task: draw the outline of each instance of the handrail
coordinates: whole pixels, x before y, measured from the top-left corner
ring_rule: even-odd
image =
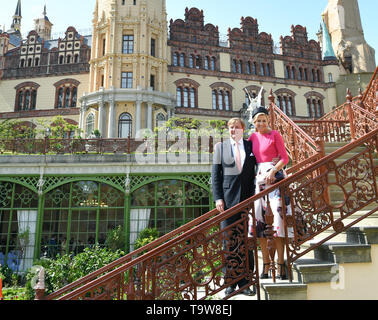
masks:
[[[373,138],[377,137],[378,131],[378,127],[372,131],[364,136],[355,141],[348,144],[338,149],[330,154],[325,156],[321,159],[312,164],[312,166],[304,169],[300,172],[298,172],[290,176],[286,179],[281,181],[279,185],[276,186],[282,186],[287,185],[295,182],[298,178],[303,177],[307,175],[312,171],[320,168],[330,161],[334,160],[356,148],[357,146],[362,145]]]
[[[303,137],[307,142],[313,146],[316,146],[316,141],[311,137],[302,129],[298,126],[297,126],[295,122],[284,113],[277,105],[273,104],[274,110],[277,113],[287,122],[291,125],[296,128],[296,129]]]
[[[371,79],[368,86],[367,85],[367,89],[365,91],[361,100],[362,103],[364,103],[367,97],[369,92],[372,87],[374,82],[376,79],[378,75],[378,67],[376,67],[375,71],[372,78]]]
[[[90,281],[74,291],[68,292],[73,289],[72,285],[67,286],[47,297],[49,299],[53,299],[59,296],[59,299],[72,299],[82,297],[87,291],[99,290],[99,286],[103,285],[112,279],[119,277],[125,272],[143,264],[149,264],[156,257],[161,257],[168,253],[171,248],[181,241],[190,241],[187,239],[192,239],[201,231],[206,230],[214,226],[219,226],[219,223],[238,212],[247,212],[251,210],[250,215],[254,218],[254,210],[253,205],[255,201],[266,195],[275,189],[279,187],[283,195],[290,195],[293,205],[297,203],[292,196],[293,192],[290,188],[290,184],[295,184],[315,171],[325,166],[329,166],[333,163],[335,159],[359,146],[362,145],[377,137],[378,132],[377,128],[363,137],[343,147],[331,154],[315,162],[312,166],[295,173],[282,181],[232,208],[224,212],[219,214],[214,210],[184,226],[171,232],[170,235],[177,235],[176,238],[168,240],[169,236],[165,236],[164,239],[159,239],[135,252],[128,255],[129,258],[141,252],[149,250],[150,251],[130,261],[126,261],[126,257],[119,259],[117,263],[113,263],[112,267],[102,268],[102,271],[106,269],[111,271],[107,274],[101,276]],[[296,253],[298,243],[302,243],[303,238],[298,240],[294,251],[292,248],[288,250],[288,260],[290,264],[303,254]],[[336,220],[330,223],[327,227],[323,227],[322,231],[331,227],[339,225],[340,221]],[[317,233],[312,233],[305,240],[307,241],[313,238]],[[378,201],[378,191],[375,185],[375,201]],[[76,285],[83,284],[83,279],[75,282]],[[294,223],[287,217],[287,225]],[[344,228],[340,228],[336,231],[335,235],[339,233]],[[119,266],[120,261],[127,263]],[[287,243],[287,247],[289,247],[289,239],[286,239]],[[144,266],[142,273],[147,272]],[[218,234],[226,233],[218,230]],[[255,284],[259,285],[258,278]],[[125,287],[133,285],[129,283]],[[112,269],[118,265],[118,268],[111,270]],[[378,210],[378,209],[369,213],[370,214]],[[99,275],[99,271],[94,274]],[[366,149],[371,152],[370,148]],[[86,279],[90,279],[87,275]],[[355,159],[350,160],[355,162]],[[296,227],[296,224],[291,225]]]
[[[197,218],[182,226],[162,236],[150,243],[124,256],[101,268],[90,274],[67,285],[56,291],[48,296],[49,299],[53,299],[68,290],[72,290],[78,286],[91,281],[100,275],[112,269],[118,265],[129,262],[133,257],[139,255],[145,251],[149,251],[158,246],[164,243],[178,235],[185,232],[197,224],[207,220],[219,212],[215,209]]]
[[[285,145],[291,160],[291,166],[288,170],[289,175],[293,171],[293,168],[297,169],[309,163],[308,160],[314,161],[324,154],[324,145],[322,141],[313,139],[278,107],[274,102],[274,98],[272,90],[269,97],[270,113],[270,120],[272,128],[280,132],[285,142]]]
[[[283,137],[287,151],[291,160],[291,164],[287,171],[289,175],[313,163],[323,156],[325,152],[324,147],[324,141],[320,139],[315,141],[301,128],[281,110],[278,106],[274,104],[274,99],[271,99],[270,107],[271,109],[270,115],[273,129],[278,129]]]
[[[144,258],[151,256],[156,250],[160,250],[181,239],[196,232],[200,224],[203,229],[214,223],[218,223],[243,210],[246,205],[250,205],[256,197],[256,195],[250,199],[244,201],[222,213],[215,209],[174,230],[167,234],[140,248],[114,261],[110,264],[72,283],[67,285],[46,297],[48,300],[52,300],[66,292],[74,289],[81,285],[88,283],[96,283],[102,280],[108,275],[95,279],[101,274],[108,271],[114,272],[122,270],[129,267],[133,267]],[[259,194],[259,198],[268,194],[284,183],[282,181],[277,184],[265,190]],[[111,269],[121,264],[125,264],[115,270],[111,271]],[[148,252],[141,256],[138,255],[146,251]],[[134,256],[138,257],[130,261]]]
[[[312,207],[309,210],[312,214],[300,212],[296,212],[294,218],[286,217],[287,225],[296,228],[294,241],[286,238],[287,256],[288,266],[290,271],[292,263],[309,252],[360,221],[378,211],[378,207],[369,211],[361,217],[345,226],[342,221],[346,219],[358,211],[370,204],[378,201],[378,189],[376,178],[378,175],[378,166],[373,165],[376,158],[376,154],[373,149],[378,150],[378,127],[364,136],[348,144],[313,164],[312,168],[307,168],[285,179],[281,191],[293,201],[297,194],[306,194],[306,191],[293,188],[289,192],[285,191],[285,186],[288,187],[293,183],[297,183],[305,176],[311,174],[311,170],[316,170],[322,167],[327,169],[325,172],[314,180],[310,180],[303,184],[303,188],[307,188],[307,192],[314,192],[314,187],[322,185],[324,196],[320,191],[317,197],[312,195],[307,204],[311,203]],[[308,249],[299,252],[300,246],[331,227],[334,229],[334,233],[315,244],[311,244]],[[328,197],[329,187],[337,186],[344,194],[344,200],[339,204],[332,203]],[[358,147],[365,147],[365,149],[342,163],[337,165],[334,160]],[[362,177],[355,176],[351,175],[352,167],[363,171]],[[337,181],[332,183],[328,182],[327,175],[333,172]],[[352,182],[355,186],[355,190],[347,192],[344,186]],[[310,232],[305,230],[304,226],[309,229],[314,228]],[[346,200],[354,198],[351,203]],[[313,223],[315,220],[317,224],[314,227]]]

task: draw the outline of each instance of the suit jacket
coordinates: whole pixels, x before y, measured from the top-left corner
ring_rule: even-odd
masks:
[[[215,147],[212,169],[212,182],[213,196],[214,200],[223,199],[225,204],[225,210],[230,208],[253,196],[255,190],[254,183],[256,167],[256,159],[252,151],[252,142],[243,139],[246,156],[241,174],[237,170],[232,149],[231,141],[228,139],[222,143],[217,144]]]

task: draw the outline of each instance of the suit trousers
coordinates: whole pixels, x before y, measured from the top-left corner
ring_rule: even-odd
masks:
[[[230,226],[237,221],[241,219],[241,213],[238,213],[224,221],[221,222],[221,226],[222,230],[227,230],[224,232],[223,249],[225,252],[225,265],[223,269],[225,282],[230,281],[239,276],[243,273],[253,272],[254,268],[254,257],[253,250],[248,250],[248,271],[246,267],[242,267],[246,262],[246,257],[244,233],[243,229],[239,229],[237,224],[231,227]],[[243,278],[236,283],[231,286],[235,289],[237,285],[240,289],[241,288],[249,283],[248,278]],[[239,271],[239,266],[241,267]]]

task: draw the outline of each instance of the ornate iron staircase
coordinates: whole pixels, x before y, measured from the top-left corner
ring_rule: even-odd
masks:
[[[377,71],[364,95],[354,100],[349,93],[346,103],[319,120],[299,126],[287,117],[274,103],[274,97],[270,96],[271,119],[273,126],[283,134],[292,161],[288,178],[221,214],[215,210],[211,211],[149,244],[43,298],[63,300],[111,300],[174,300],[199,300],[220,294],[226,287],[244,278],[249,278],[248,286],[256,285],[257,289],[257,299],[261,299],[260,292],[259,265],[253,271],[247,269],[249,259],[248,250],[253,250],[255,261],[258,261],[257,241],[256,237],[248,237],[249,221],[252,221],[252,230],[256,229],[254,201],[265,196],[277,187],[281,190],[282,199],[289,198],[293,216],[285,216],[286,228],[294,228],[294,238],[286,238],[286,261],[291,285],[294,280],[293,275],[301,268],[297,261],[310,253],[324,249],[328,241],[357,225],[378,211],[377,160],[378,140]],[[271,231],[273,221],[269,201],[266,219],[268,224],[268,239],[271,257],[271,269],[275,283],[274,244]],[[325,143],[335,138],[347,143],[326,155]],[[226,229],[221,229],[221,222],[238,212],[242,212],[241,218]],[[233,242],[232,248],[221,245],[232,236]],[[245,288],[241,288],[225,298],[229,299]],[[284,210],[287,204],[283,201]],[[365,214],[357,214],[363,210]]]

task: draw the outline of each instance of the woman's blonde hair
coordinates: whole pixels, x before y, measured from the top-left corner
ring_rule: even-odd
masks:
[[[269,122],[270,118],[269,117],[266,113],[260,112],[262,113],[257,113],[253,118],[253,123],[255,123],[258,117],[262,115],[266,117],[268,122]]]
[[[240,123],[244,131],[245,127],[245,125],[244,121],[240,118],[233,118],[229,120],[227,124],[228,128],[229,127],[234,124],[236,123]]]

